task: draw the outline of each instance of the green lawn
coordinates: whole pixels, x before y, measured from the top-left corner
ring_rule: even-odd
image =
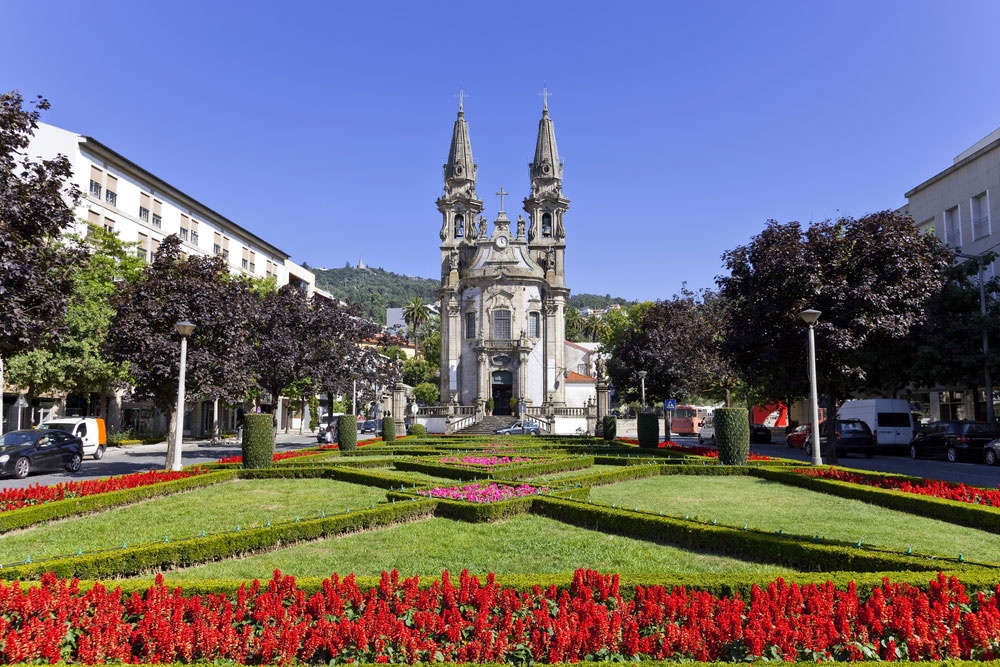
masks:
[[[509,574],[566,573],[582,567],[625,574],[730,572],[759,574],[766,579],[792,572],[785,568],[744,562],[729,558],[695,553],[672,547],[578,528],[539,516],[521,515],[503,523],[473,524],[446,519],[428,519],[379,530],[297,545],[281,550],[244,559],[207,564],[177,571],[172,577],[208,579],[220,578],[267,579],[277,569],[294,576],[328,576],[335,572],[374,575],[395,569],[404,575],[439,575],[444,568],[456,573],[464,569],[477,574],[491,572]]]
[[[992,562],[1000,562],[1000,535],[924,518],[867,504],[751,477],[729,477],[675,475],[656,477],[593,488],[591,494],[592,501],[659,512],[669,516],[697,518],[708,521],[715,519],[721,524],[775,531],[812,537],[817,534],[824,538],[882,546],[905,551],[909,546],[917,553],[954,557],[961,553],[965,559]]]
[[[163,497],[91,515],[69,519],[3,535],[0,541],[0,563],[20,562],[29,556],[34,560],[49,556],[73,554],[80,549],[87,551],[120,548],[124,542],[131,545],[195,536],[203,531],[210,533],[263,525],[269,520],[273,522],[318,516],[323,510],[328,513],[341,512],[346,507],[360,508],[385,500],[385,490],[323,479],[234,481]]]

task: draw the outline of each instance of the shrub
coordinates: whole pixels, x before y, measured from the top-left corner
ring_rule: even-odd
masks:
[[[383,442],[394,442],[396,437],[395,430],[395,422],[393,417],[390,416],[382,418],[382,424]]]
[[[408,434],[414,436],[426,436],[426,429],[424,425],[420,424],[413,424],[409,427]]]
[[[750,437],[748,415],[747,410],[742,408],[716,408],[714,412],[715,438],[721,464],[728,465],[746,465],[749,453],[749,445]]]
[[[266,468],[271,467],[275,440],[274,435],[273,416],[265,413],[244,414],[244,433],[242,445],[242,459],[244,468]]]
[[[489,413],[493,413],[492,412],[494,408],[494,399],[491,397],[486,400],[485,406],[485,410]]]
[[[311,431],[316,431],[319,426],[319,399],[315,394],[310,397],[308,405],[310,415],[309,426]]]
[[[612,442],[616,439],[617,420],[614,415],[605,415],[602,419],[603,437],[605,441]]]
[[[645,412],[639,414],[637,420],[637,432],[639,447],[641,448],[656,449],[659,444],[659,418],[654,412]]]
[[[341,451],[351,451],[357,448],[357,421],[354,415],[345,415],[338,416],[337,429],[337,438],[338,446]]]

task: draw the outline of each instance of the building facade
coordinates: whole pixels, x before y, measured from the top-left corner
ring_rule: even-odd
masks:
[[[441,285],[440,289],[441,347],[441,401],[476,406],[480,413],[491,398],[495,414],[509,414],[521,407],[552,408],[568,406],[567,380],[576,369],[567,366],[565,338],[565,309],[570,290],[565,284],[564,260],[566,245],[565,216],[570,202],[562,193],[563,165],[558,155],[554,127],[545,103],[539,123],[534,155],[529,167],[530,194],[522,200],[524,215],[511,222],[505,209],[506,192],[499,188],[499,211],[491,227],[482,215],[483,203],[477,192],[477,165],[473,158],[468,125],[460,102],[444,172],[444,194],[436,201],[441,217],[440,239]]]
[[[978,258],[988,251],[1000,249],[1000,229],[993,229],[992,222],[1000,217],[1000,129],[997,129],[954,158],[952,165],[905,193],[907,203],[898,210],[911,216],[919,230],[939,237],[951,248],[967,258]],[[925,417],[932,419],[982,419],[985,415],[985,392],[981,389],[972,392],[967,388],[937,388],[915,394],[913,398],[921,404]],[[983,279],[988,280],[996,276],[996,263],[983,261]],[[979,340],[966,342],[978,352]],[[997,404],[995,391],[993,401]]]
[[[135,243],[135,253],[150,262],[164,237],[174,234],[181,238],[184,255],[217,255],[223,257],[232,272],[260,278],[273,278],[278,286],[292,283],[311,294],[325,294],[316,290],[314,273],[290,260],[289,255],[118,153],[98,140],[44,123],[39,123],[28,149],[31,159],[50,159],[60,154],[68,157],[73,169],[72,181],[83,194],[75,209],[77,225],[69,231],[85,236],[89,227],[102,228],[114,233],[123,241]],[[18,413],[16,388],[4,387],[3,430],[15,428],[17,424],[32,425],[53,414],[86,414],[104,417],[112,428],[124,427],[139,432],[154,432],[166,429],[166,416],[157,414],[149,405],[123,400],[121,395],[103,398],[71,396],[54,399],[39,399],[37,406],[29,406]],[[215,417],[213,404],[189,403],[185,418],[185,433],[197,435],[211,431]],[[223,416],[224,426],[235,420],[235,409],[225,408]],[[283,426],[289,412],[285,407],[273,406]]]

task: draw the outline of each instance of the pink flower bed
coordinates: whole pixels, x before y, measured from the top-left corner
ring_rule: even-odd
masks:
[[[432,489],[418,491],[417,494],[440,498],[481,503],[495,502],[538,494],[548,490],[538,488],[525,484],[515,487],[491,483],[487,485],[474,484],[458,487],[436,487]]]
[[[489,467],[513,463],[529,462],[533,459],[526,457],[494,456],[478,456],[469,455],[461,457],[445,457],[439,460],[442,463],[456,463],[464,465],[471,465]]]

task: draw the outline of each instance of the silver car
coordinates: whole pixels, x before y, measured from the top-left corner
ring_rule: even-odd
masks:
[[[540,429],[537,423],[525,421],[518,421],[508,427],[495,430],[493,433],[503,435],[530,435],[535,436],[540,435]]]

